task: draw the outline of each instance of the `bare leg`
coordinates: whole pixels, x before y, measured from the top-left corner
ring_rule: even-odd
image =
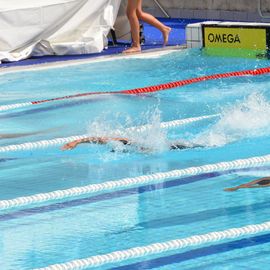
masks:
[[[141,20],[145,21],[146,23],[150,24],[160,30],[162,33],[164,41],[164,46],[166,46],[168,42],[169,35],[171,31],[171,29],[172,28],[168,27],[159,21],[153,16],[150,14],[146,13],[142,11],[142,0],[136,0],[138,1],[137,12],[137,17]]]
[[[133,42],[132,47],[125,51],[125,53],[134,53],[139,52],[141,51],[140,40],[140,35],[139,33],[140,29],[139,20],[137,16],[137,10],[139,2],[138,0],[128,0],[127,13],[127,17],[128,17],[131,29],[131,34]]]

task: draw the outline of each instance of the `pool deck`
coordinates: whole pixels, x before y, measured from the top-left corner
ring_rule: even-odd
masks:
[[[122,55],[122,52],[131,44],[124,42],[120,42],[114,46],[110,45],[100,53],[87,54],[83,55],[46,56],[40,57],[33,57],[29,59],[23,60],[16,62],[8,63],[4,63],[0,64],[0,73],[6,73],[7,70],[11,71],[11,70],[15,71],[27,67],[36,66],[53,65],[57,66],[67,64],[73,64],[87,62],[98,59],[101,60],[103,59],[108,60],[109,57],[117,55]],[[163,42],[161,33],[156,29],[148,24],[144,24],[144,34],[146,39],[145,43],[142,47],[143,52],[153,52],[170,50],[181,49],[185,48],[186,39],[185,32],[185,28],[187,24],[197,22],[206,21],[204,20],[170,19],[159,18],[161,21],[172,28],[168,45],[167,47],[163,47],[162,42]]]
[[[182,45],[177,46],[170,46],[150,49],[144,50],[140,53],[132,54],[128,55],[120,53],[114,53],[106,55],[100,54],[98,56],[94,55],[77,58],[76,57],[63,60],[45,61],[34,61],[30,63],[25,64],[13,63],[7,67],[1,68],[0,64],[0,76],[3,75],[23,71],[25,72],[30,71],[37,71],[50,68],[50,69],[55,68],[59,68],[69,66],[73,66],[97,62],[119,60],[119,59],[146,58],[152,58],[168,54],[172,52],[177,50],[186,49],[186,46]],[[24,60],[27,61],[29,60]]]

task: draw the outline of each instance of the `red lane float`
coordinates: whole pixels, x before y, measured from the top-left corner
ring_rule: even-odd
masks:
[[[187,85],[204,81],[213,80],[224,78],[236,77],[245,76],[249,75],[250,76],[262,75],[270,72],[270,67],[263,68],[259,68],[259,69],[239,71],[226,73],[210,75],[194,78],[167,83],[154,86],[145,87],[128,90],[117,91],[105,92],[93,92],[83,93],[55,98],[30,102],[33,104],[39,104],[47,102],[57,101],[60,100],[76,98],[93,95],[116,94],[124,94],[129,95],[149,93],[161,91],[175,88],[180,87]]]

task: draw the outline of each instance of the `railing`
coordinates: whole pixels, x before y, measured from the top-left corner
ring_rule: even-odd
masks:
[[[170,15],[168,13],[158,0],[154,0],[154,1],[161,11],[165,16],[165,17],[170,18]]]
[[[258,12],[260,17],[264,19],[270,19],[270,13],[266,14],[268,15],[263,14],[262,9],[262,0],[258,0]]]

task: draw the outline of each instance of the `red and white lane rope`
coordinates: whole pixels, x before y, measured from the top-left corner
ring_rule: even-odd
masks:
[[[161,254],[167,252],[204,244],[211,243],[219,241],[245,237],[252,235],[270,231],[270,221],[264,223],[248,225],[243,227],[227,229],[227,230],[211,232],[204,234],[198,235],[194,235],[190,237],[183,238],[171,240],[166,242],[159,242],[144,246],[136,247],[124,250],[112,252],[107,254],[97,255],[82,259],[79,259],[63,263],[51,265],[43,268],[39,268],[35,270],[76,270],[90,268],[94,267],[103,266],[107,264],[119,262],[123,262],[128,260],[137,258],[141,258],[152,255]]]
[[[0,147],[0,153],[12,152],[17,151],[24,151],[38,149],[45,148],[62,145],[63,144],[68,143],[75,140],[82,139],[89,137],[90,136],[86,134],[84,135],[77,135],[68,137],[58,138],[48,140],[44,140],[33,142],[28,142],[21,144],[12,145],[4,146]],[[165,122],[160,123],[160,128],[165,129],[171,128],[183,125],[194,122],[217,117],[221,115],[218,114],[212,114],[214,115],[209,115],[189,118],[176,120]],[[152,125],[145,125],[143,126],[134,127],[128,128],[125,130],[128,132],[142,132],[152,127],[150,126]],[[116,130],[114,133],[119,135],[122,132]]]
[[[170,89],[180,87],[187,85],[204,81],[213,80],[224,78],[236,77],[245,76],[255,76],[270,73],[270,67],[266,67],[264,68],[260,68],[252,70],[248,70],[232,72],[218,74],[202,76],[200,77],[183,80],[152,86],[146,87],[127,90],[107,92],[94,92],[82,93],[60,97],[49,99],[21,103],[5,105],[0,106],[0,112],[19,108],[28,106],[41,104],[50,102],[78,98],[94,95],[115,94],[122,94],[129,95],[142,94],[156,92]]]
[[[88,185],[79,187],[75,187],[63,190],[59,190],[46,193],[42,193],[29,196],[14,198],[16,199],[4,200],[0,201],[0,210],[10,209],[16,207],[28,206],[33,204],[65,199],[69,199],[77,196],[93,194],[99,192],[104,192],[121,190],[133,186],[141,186],[147,184],[152,184],[164,182],[173,179],[188,176],[192,176],[207,173],[218,172],[242,168],[247,168],[255,166],[261,166],[270,162],[270,155],[263,156],[255,157],[244,159],[240,159],[227,162],[223,162],[195,167],[191,167],[184,169],[175,170],[166,172],[140,176],[109,181],[102,183]]]

